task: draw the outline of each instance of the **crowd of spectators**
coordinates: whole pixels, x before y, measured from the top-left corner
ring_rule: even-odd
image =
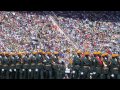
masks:
[[[29,51],[38,49],[42,49],[46,51],[50,50],[51,51],[61,51],[69,48],[72,49],[74,48],[71,43],[66,37],[65,35],[82,51],[88,51],[92,52],[95,50],[99,50],[103,52],[109,51],[110,52],[115,52],[120,53],[120,12],[118,11],[67,11],[56,11],[52,12],[48,11],[39,11],[35,12],[21,11],[16,12],[14,11],[0,11],[0,50],[1,52],[6,51],[10,52],[11,51]],[[56,22],[57,24],[65,34],[66,35],[62,34],[57,29],[53,24],[50,18],[50,16],[52,16]]]

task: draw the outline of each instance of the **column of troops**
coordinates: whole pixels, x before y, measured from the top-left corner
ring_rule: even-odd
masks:
[[[0,79],[62,79],[66,78],[66,76],[70,79],[112,79],[110,78],[116,79],[120,79],[120,62],[119,55],[117,54],[113,54],[112,53],[111,58],[108,53],[101,54],[103,53],[99,52],[94,52],[91,56],[89,52],[85,52],[83,53],[79,50],[73,53],[72,58],[72,63],[71,61],[68,65],[68,69],[69,67],[70,71],[69,73],[65,73],[66,67],[65,63],[62,61],[63,62],[59,62],[59,53],[57,52],[52,53],[50,52],[45,52],[41,50],[38,51],[29,53],[27,52],[21,52],[17,53],[13,52],[8,53],[6,52],[0,53]]]

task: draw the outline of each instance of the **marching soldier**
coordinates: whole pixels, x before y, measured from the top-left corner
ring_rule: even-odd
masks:
[[[59,65],[58,67],[59,61],[58,57],[59,53],[58,52],[54,52],[53,55],[52,68],[53,72],[52,70],[54,79],[59,79]]]
[[[2,62],[3,60],[2,53],[0,53],[0,79],[2,79],[2,73],[3,67]]]
[[[27,74],[28,79],[34,79],[34,74],[37,62],[36,60],[36,56],[34,56],[38,53],[37,52],[33,52],[29,55],[28,62],[28,69],[27,67],[28,72],[27,70],[28,76]]]
[[[64,61],[61,61],[59,64],[59,70],[60,68],[59,72],[60,78],[58,79],[63,79],[65,75],[65,69],[66,69]]]
[[[84,64],[83,67],[83,72],[80,73],[83,75],[84,75],[84,79],[89,79],[90,74],[89,76],[90,72],[90,67],[92,63],[89,58],[90,56],[89,57],[90,53],[89,52],[85,52],[84,55],[85,55],[82,59]]]
[[[95,52],[93,53],[94,57],[93,55],[91,61],[92,59],[92,76],[94,76],[94,80],[96,78],[98,78],[99,80],[102,69],[103,64],[101,58],[101,52],[97,51],[99,52]]]
[[[109,74],[110,70],[109,69],[110,61],[109,63],[108,53],[104,53],[103,55],[102,53],[102,57],[103,65],[104,65],[102,69],[101,78],[102,79],[110,79],[110,74],[109,76],[110,72]]]
[[[35,66],[34,71],[34,79],[39,79],[39,64],[37,64],[41,62],[39,62],[41,57],[41,56],[39,52],[38,50],[36,54],[34,54],[36,58]]]
[[[12,52],[10,53],[9,54],[9,58],[8,56],[9,62],[9,79],[14,79],[15,77],[16,68],[15,67],[16,62],[14,57],[15,55],[16,54]]]
[[[36,70],[37,68],[38,70],[38,79],[43,79],[44,78],[43,74],[44,70],[43,61],[42,50],[39,50],[36,58],[38,63],[37,64]],[[37,78],[37,74],[36,72],[36,76]],[[37,70],[36,71],[37,73]]]
[[[29,65],[29,61],[28,57],[25,52],[21,52],[20,54],[21,58],[20,56],[21,60],[21,63],[22,67],[20,75],[20,79],[28,79],[28,70],[30,66]]]
[[[3,52],[2,56],[3,54],[3,59],[2,66],[3,64],[2,75],[2,79],[9,79],[9,62],[8,57],[7,57],[5,52]],[[11,71],[11,70],[10,69],[10,71]]]
[[[20,79],[22,68],[21,61],[21,57],[17,52],[14,58],[16,62],[14,63],[16,63],[15,66],[16,71],[15,74],[15,79]]]
[[[118,54],[112,54],[112,57],[110,61],[110,77],[111,79],[115,79],[119,78],[118,74],[119,75],[118,71],[119,72],[118,66],[119,68],[118,58]]]
[[[48,54],[43,51],[42,54],[43,61],[42,64],[43,62],[43,67],[44,71],[43,72],[44,79],[48,79],[52,77],[52,72],[50,71],[49,73],[49,71],[51,67],[50,63],[48,59],[49,59],[49,56],[46,55]]]
[[[118,79],[120,79],[120,55],[119,53],[117,57],[118,59],[119,68],[119,72],[117,78]]]
[[[45,64],[44,62],[46,74],[46,78],[50,79],[54,78],[52,76],[52,62],[53,58],[51,52],[46,52],[45,58],[46,62]]]
[[[79,49],[77,52],[73,57],[73,70],[75,71],[73,79],[78,79],[79,78],[79,74],[80,64],[80,57],[81,51]]]

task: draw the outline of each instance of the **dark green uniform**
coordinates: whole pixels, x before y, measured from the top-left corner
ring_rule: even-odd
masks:
[[[118,58],[118,62],[119,66],[118,64],[119,69],[118,76],[117,74],[117,79],[120,79],[120,58],[118,56],[117,60]]]
[[[24,55],[24,57],[23,55],[21,59],[23,60],[23,63],[21,63],[22,65],[21,74],[20,78],[23,79],[28,79],[28,70],[30,66],[29,67],[29,62],[28,57]]]
[[[15,79],[15,74],[16,70],[15,66],[16,62],[14,56],[10,56],[8,57],[9,59],[9,79]]]
[[[15,79],[20,79],[21,73],[22,71],[22,67],[20,58],[17,54],[14,58],[16,63],[15,64],[15,68],[16,70],[15,75]]]
[[[65,68],[66,70],[65,65],[63,61],[59,64],[59,70],[60,68],[59,72],[60,78],[58,79],[63,79],[65,75]]]
[[[59,67],[58,63],[59,65],[58,61],[58,57],[56,55],[54,58],[53,56],[53,61],[54,63],[52,65],[52,69],[53,75],[52,75],[54,79],[59,79],[60,78],[59,73]]]
[[[3,69],[4,69],[2,73],[2,78],[5,79],[9,79],[9,61],[7,57],[5,56],[3,56],[3,60],[2,64],[3,62],[2,66],[3,64]]]
[[[102,69],[102,67],[99,63],[99,62],[95,56],[93,57],[92,57],[91,61],[92,59],[92,71],[94,78],[98,78],[99,80]],[[94,74],[95,71],[95,76]]]
[[[43,79],[44,78],[43,75],[43,71],[44,69],[43,64],[43,60],[42,55],[38,54],[38,56],[36,58],[38,63],[37,64],[36,69],[38,69],[38,75],[37,73],[35,74],[39,76],[38,77],[36,76],[38,79]]]
[[[73,70],[75,71],[74,76],[73,78],[76,79],[80,78],[79,77],[79,73],[80,65],[79,67],[80,63],[80,59],[78,55],[74,55],[76,56],[73,56]]]
[[[113,58],[109,61],[111,62],[110,69],[110,74],[111,78],[117,78],[118,72],[119,71],[118,68],[118,64],[119,66],[117,58]],[[112,76],[113,74],[114,76],[115,77]]]
[[[0,79],[2,79],[2,65],[3,67],[2,62],[2,56],[0,54]]]
[[[34,77],[35,64],[36,57],[32,54],[30,55],[28,56],[30,57],[26,57],[26,64],[27,68],[26,66],[27,74],[26,72],[27,76],[26,74],[28,80],[29,79],[33,79]]]
[[[110,62],[108,61],[108,57],[103,57],[103,61],[107,66],[102,68],[101,80],[102,79],[110,79],[110,74],[109,76],[110,72],[109,67]]]
[[[52,57],[48,56],[45,56],[44,61],[43,59],[44,69],[44,78],[47,79],[52,79]]]
[[[89,56],[86,56],[82,59],[84,63],[83,69],[84,73],[84,77],[87,79],[89,79],[90,69],[90,67],[92,63],[89,59]]]
[[[34,79],[39,79],[39,66],[38,65],[40,64],[38,64],[41,57],[41,56],[42,55],[38,54],[34,56],[36,57],[36,59],[34,72]]]

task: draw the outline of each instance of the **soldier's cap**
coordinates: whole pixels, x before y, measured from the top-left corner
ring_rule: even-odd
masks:
[[[31,53],[35,55],[38,53],[34,51],[34,52]]]
[[[22,56],[23,54],[23,52],[18,52],[17,54],[18,56]]]
[[[103,56],[101,57],[108,56],[108,53],[105,53],[101,55]]]
[[[55,51],[54,54],[56,55],[60,53]]]
[[[97,55],[97,52],[93,52],[94,55]]]
[[[43,50],[42,53],[44,56],[46,54]]]
[[[1,55],[4,53],[0,52],[0,56]]]
[[[83,53],[79,50],[78,49],[77,54],[81,54]]]
[[[95,55],[101,55],[101,52],[99,51],[97,52],[92,53]]]
[[[112,57],[118,57],[120,55],[116,54],[112,54]]]
[[[11,52],[8,54],[12,56],[16,55],[15,52]]]
[[[46,52],[47,55],[51,55],[51,52]]]
[[[42,50],[38,50],[38,53],[42,53]]]
[[[85,52],[84,54],[86,55],[90,55],[90,52]]]
[[[9,56],[10,55],[9,52],[4,52],[5,57],[6,56]]]

